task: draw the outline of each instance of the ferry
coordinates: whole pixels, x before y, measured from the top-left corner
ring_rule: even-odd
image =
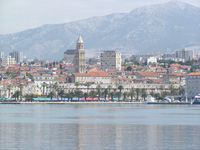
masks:
[[[193,105],[194,104],[200,104],[200,94],[198,94],[198,95],[194,97]]]

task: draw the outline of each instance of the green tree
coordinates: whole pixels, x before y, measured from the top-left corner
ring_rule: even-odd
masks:
[[[125,88],[121,85],[119,85],[118,88],[120,92],[121,93],[123,92],[121,91]]]
[[[126,99],[128,94],[129,93],[125,92],[124,91],[123,96],[124,102]]]
[[[19,97],[21,92],[18,90],[13,94],[12,98],[15,98],[16,101],[16,97],[18,101],[19,99]]]
[[[96,89],[98,97],[98,100],[101,96],[101,86],[99,85],[97,85]]]
[[[110,85],[107,86],[108,91],[108,95],[110,98],[111,89],[112,91],[112,86]]]
[[[23,86],[24,88],[23,84],[20,83],[19,87],[20,89],[20,95],[22,99],[23,93]]]
[[[61,98],[61,101],[63,97],[65,93],[64,94],[64,90],[60,90],[58,94]]]
[[[77,91],[80,84],[79,82],[75,82],[76,89]]]
[[[87,86],[87,94],[89,90],[90,85],[91,87],[91,82],[87,82],[85,85]]]
[[[83,94],[85,99],[86,100],[88,96],[88,93],[85,93]]]
[[[132,71],[132,67],[130,66],[129,66],[124,70],[127,71]]]
[[[113,100],[115,93],[113,92],[110,93],[111,100]]]
[[[145,100],[146,96],[147,98],[147,93],[145,89],[142,89],[141,91],[141,95],[144,100]]]
[[[173,85],[170,85],[169,90],[170,90],[170,94],[173,95],[177,94],[176,93],[176,90]]]
[[[75,91],[75,95],[78,99],[78,100],[83,96],[83,92],[79,90],[77,91]]]
[[[183,86],[179,86],[178,91],[179,95],[184,95],[185,91],[185,88]]]
[[[133,101],[133,97],[135,96],[135,92],[134,88],[131,88],[128,94],[131,98],[131,101]]]
[[[71,97],[71,94],[70,93],[67,93],[64,95],[69,101]]]
[[[164,85],[160,85],[159,89],[160,89],[161,93],[161,97],[164,89]]]
[[[55,94],[52,90],[48,95],[48,97],[52,98],[51,99],[52,101],[52,99]]]
[[[138,102],[138,100],[140,93],[140,89],[138,88],[136,88],[135,92],[136,90],[136,99]]]
[[[96,95],[96,91],[90,91],[89,96],[91,96],[93,99]]]
[[[154,96],[156,100],[158,100],[160,96],[160,94],[159,93],[155,93]]]
[[[53,85],[54,91],[56,92],[58,88],[58,83],[56,81]]]
[[[106,100],[107,94],[108,96],[108,89],[104,89],[104,92],[103,92],[105,100]]]
[[[116,92],[116,95],[118,99],[119,102],[120,99],[122,94],[120,93],[122,92]]]

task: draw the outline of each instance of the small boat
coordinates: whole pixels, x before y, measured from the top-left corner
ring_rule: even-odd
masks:
[[[194,104],[200,104],[200,94],[198,94],[198,95],[194,97],[193,105]]]

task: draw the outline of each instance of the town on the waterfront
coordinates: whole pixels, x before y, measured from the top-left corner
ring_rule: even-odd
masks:
[[[44,60],[40,60],[36,58],[33,60],[23,59],[23,53],[19,51],[14,51],[9,54],[9,56],[4,56],[4,52],[0,52],[0,59],[1,63],[0,70],[1,75],[0,82],[0,100],[4,102],[13,101],[29,102],[36,101],[51,101],[56,102],[60,101],[73,102],[83,101],[90,102],[110,101],[121,102],[139,102],[143,101],[162,102],[189,102],[194,100],[195,96],[200,93],[200,55],[196,55],[193,49],[181,49],[169,54],[164,52],[150,53],[143,55],[132,55],[129,57],[123,57],[120,51],[114,50],[105,50],[97,57],[87,59],[87,50],[84,49],[84,43],[82,37],[79,35],[75,49],[69,49],[64,52],[64,58],[59,62]]]

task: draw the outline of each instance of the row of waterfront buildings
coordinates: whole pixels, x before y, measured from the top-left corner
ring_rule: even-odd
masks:
[[[132,64],[126,66],[126,62],[122,62],[121,53],[118,51],[111,51],[111,50],[102,52],[100,58],[91,61],[91,64],[87,64],[86,59],[86,52],[84,49],[84,43],[80,35],[77,41],[75,50],[68,50],[64,53],[64,57],[63,61],[59,63],[51,62],[43,62],[39,61],[28,63],[20,63],[22,59],[18,59],[18,64],[11,64],[2,62],[0,69],[1,74],[0,89],[0,96],[10,98],[18,90],[22,90],[23,95],[28,94],[43,95],[47,95],[52,91],[56,92],[55,86],[67,93],[68,92],[72,92],[78,89],[84,92],[95,90],[98,85],[100,85],[102,89],[106,89],[110,84],[115,92],[119,85],[123,85],[123,92],[129,92],[132,88],[137,89],[142,89],[146,90],[147,94],[156,93],[160,94],[165,91],[171,94],[182,94],[182,97],[186,99],[191,99],[196,95],[200,93],[200,73],[190,73],[191,66],[182,65],[175,63],[168,66],[163,66],[163,64],[157,62],[157,57],[155,60],[155,54],[150,54],[142,56],[138,55],[132,56],[131,60],[141,62],[135,58],[143,57],[148,65]],[[177,57],[182,57],[186,61],[193,59],[194,53],[189,50],[182,50],[176,52]],[[185,88],[186,94],[177,92],[173,93],[172,90],[178,91],[180,87]],[[161,53],[157,54],[157,56],[166,56]],[[75,83],[79,83],[78,87]],[[128,66],[130,70],[127,70]],[[88,87],[88,83],[90,83]]]

